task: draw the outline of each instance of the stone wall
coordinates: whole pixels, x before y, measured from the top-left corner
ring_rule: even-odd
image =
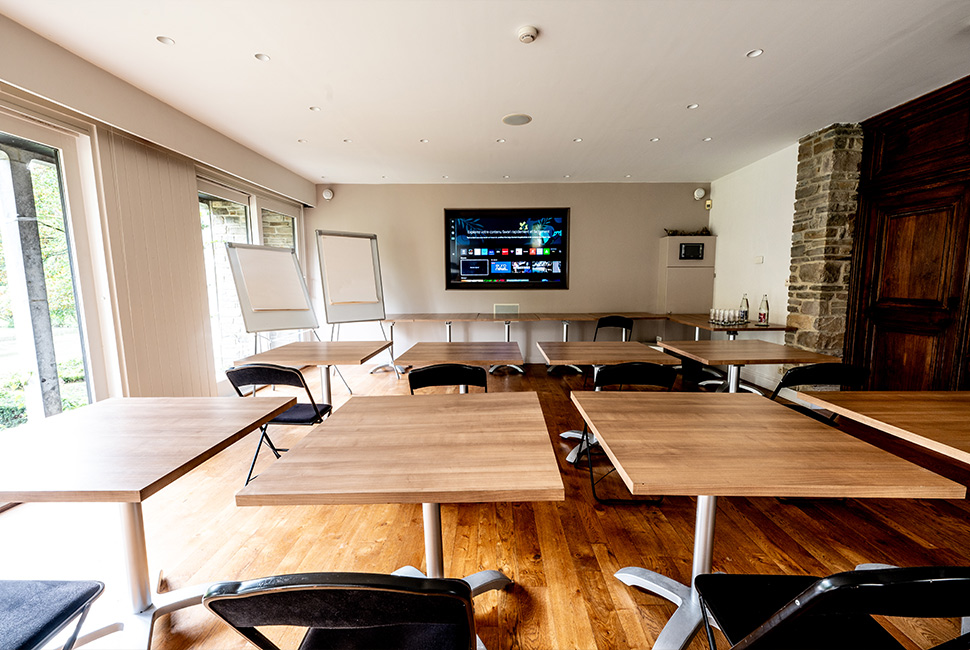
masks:
[[[786,334],[786,342],[798,347],[841,357],[844,343],[854,223],[857,209],[859,175],[862,156],[862,128],[856,124],[835,124],[802,138],[799,143],[795,209],[792,235],[791,264],[787,324],[798,329]]]

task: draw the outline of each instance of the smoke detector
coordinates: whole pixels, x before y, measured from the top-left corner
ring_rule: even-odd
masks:
[[[538,30],[535,26],[527,25],[518,29],[518,39],[523,43],[532,43],[538,36]]]

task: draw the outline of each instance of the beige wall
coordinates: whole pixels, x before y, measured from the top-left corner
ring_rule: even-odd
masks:
[[[718,236],[714,301],[715,307],[736,309],[744,292],[748,294],[750,310],[756,316],[762,294],[768,294],[771,323],[785,323],[787,318],[787,301],[798,148],[795,144],[711,183],[712,210],[710,214],[712,231]],[[743,378],[763,386],[774,387],[780,377],[778,366],[753,365],[745,367],[742,372]],[[743,335],[784,344],[784,332],[766,332],[758,335],[748,334]]]
[[[328,202],[319,197],[324,186],[318,186],[317,207],[306,211],[308,278],[319,316],[323,320],[319,272],[312,234],[316,229],[377,233],[387,312],[491,312],[494,303],[519,303],[521,312],[618,311],[653,311],[657,309],[657,269],[659,261],[659,240],[665,228],[696,229],[708,225],[708,215],[703,202],[693,200],[693,190],[705,184],[561,184],[403,185],[333,185],[334,198]],[[487,207],[570,207],[569,290],[474,291],[444,290],[444,209]],[[560,323],[513,325],[513,339],[518,340],[529,361],[538,361],[534,341],[561,339]],[[400,324],[394,333],[399,353],[416,340],[444,340],[444,325]],[[455,324],[454,340],[501,340],[502,324]],[[342,336],[380,337],[380,331],[374,324],[342,327]],[[653,338],[659,332],[657,324],[641,323],[635,335],[640,339]],[[571,340],[591,336],[591,329],[578,326],[570,330]]]

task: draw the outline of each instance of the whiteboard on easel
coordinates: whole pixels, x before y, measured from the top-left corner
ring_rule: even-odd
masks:
[[[383,320],[385,316],[377,239],[376,234],[316,230],[316,236],[326,321],[332,324],[338,323]]]
[[[309,294],[299,261],[294,250],[285,248],[240,244],[228,242],[226,248],[246,330],[248,333],[295,329],[316,329],[319,325],[311,305]]]

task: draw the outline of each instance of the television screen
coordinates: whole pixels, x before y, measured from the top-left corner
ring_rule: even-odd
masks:
[[[446,279],[446,289],[568,289],[568,208],[523,208],[519,209],[445,209]]]

